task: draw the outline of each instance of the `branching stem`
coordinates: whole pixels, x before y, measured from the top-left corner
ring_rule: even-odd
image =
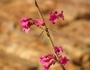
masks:
[[[45,30],[48,37],[53,48],[54,48],[54,44],[51,37],[48,29],[46,25],[45,26]],[[36,0],[35,0],[35,4],[37,8],[40,18],[45,22],[41,12],[37,3]],[[62,69],[65,70],[66,70],[65,67],[61,65]],[[57,54],[56,53],[57,58],[59,58]],[[40,34],[41,35],[43,32]],[[44,31],[44,30],[43,29],[43,31]]]

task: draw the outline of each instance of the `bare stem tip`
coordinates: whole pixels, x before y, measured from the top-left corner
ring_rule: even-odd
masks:
[[[38,6],[38,5],[36,1],[37,0],[35,0],[35,4],[37,8]]]

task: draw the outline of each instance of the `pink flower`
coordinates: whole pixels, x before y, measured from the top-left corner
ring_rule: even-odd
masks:
[[[24,30],[27,34],[30,30],[29,26],[23,26],[23,32]]]
[[[62,10],[60,14],[56,13],[58,12],[56,10],[53,14],[51,11],[49,20],[54,24],[56,23],[56,22],[60,17],[64,20],[63,12]]]
[[[27,33],[30,31],[30,27],[32,24],[32,23],[28,21],[33,19],[31,18],[22,18],[21,23],[23,30],[24,31]]]
[[[64,21],[64,17],[63,12],[62,10],[61,12],[58,16],[62,18]]]
[[[45,26],[45,22],[42,21],[38,19],[35,19],[36,22],[34,22],[35,21],[31,18],[22,18],[21,23],[23,30],[24,31],[27,33],[30,31],[30,26],[34,24],[36,24],[36,26],[43,25],[41,26]],[[30,22],[31,20],[32,22]]]
[[[54,25],[55,23],[59,18],[58,13],[57,15],[57,11],[56,10],[53,14],[51,11],[50,15],[50,19],[49,19]]]
[[[36,26],[39,26],[39,24],[43,26],[45,26],[45,22],[41,21],[43,20],[36,19]]]
[[[48,70],[53,63],[54,65],[56,61],[56,57],[52,54],[49,54],[43,57],[40,57],[40,61],[44,66],[44,70]]]
[[[54,49],[55,53],[57,54],[61,54],[63,51],[62,47],[55,46]]]
[[[63,51],[61,47],[55,46],[54,50],[55,50],[56,55],[55,54],[49,54],[43,57],[40,57],[40,62],[44,65],[44,70],[48,70],[52,64],[54,65],[57,61],[59,64],[61,64],[61,65],[66,65],[69,62],[69,59],[68,60],[66,56],[63,57],[61,55],[58,55],[59,54],[62,53]],[[57,56],[56,56],[57,55]]]
[[[66,56],[62,57],[63,56],[60,56],[60,60],[58,61],[61,65],[65,65],[70,61],[69,58],[68,60]]]

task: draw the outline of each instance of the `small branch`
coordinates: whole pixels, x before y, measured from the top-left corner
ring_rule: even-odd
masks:
[[[42,34],[44,31],[44,29],[38,37],[39,38]]]

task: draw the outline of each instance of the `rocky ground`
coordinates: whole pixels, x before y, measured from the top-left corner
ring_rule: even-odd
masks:
[[[47,37],[46,38],[46,34],[44,32],[38,39],[38,37],[42,31],[40,28],[34,27],[36,26],[31,27],[31,31],[28,33],[23,32],[20,24],[21,18],[24,17],[40,18],[38,14],[37,10],[34,3],[34,0],[0,0],[0,70],[44,70],[42,65],[39,61],[39,57],[49,53],[53,52],[53,51],[52,47],[51,47]],[[54,44],[63,47],[64,51],[63,55],[66,55],[70,60],[70,62],[65,66],[66,68],[66,70],[90,70],[90,0],[37,0],[37,1],[42,12],[44,18],[48,26],[51,30],[50,31]],[[49,23],[48,18],[49,20],[49,15],[50,11],[56,11],[60,12],[63,10],[64,12],[65,20],[60,19],[55,25]],[[61,70],[61,68],[58,63],[50,68],[50,70]],[[57,32],[54,32],[55,30]],[[53,29],[54,31],[52,31]]]

